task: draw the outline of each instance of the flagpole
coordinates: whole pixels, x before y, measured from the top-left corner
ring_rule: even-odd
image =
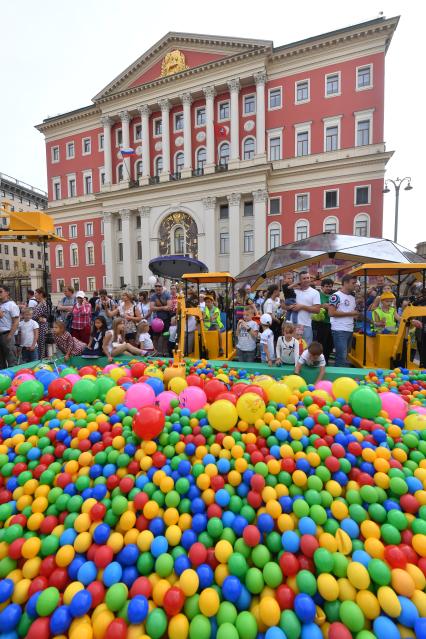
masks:
[[[134,180],[133,180],[131,176],[128,168],[125,162],[125,156],[123,156],[122,149],[120,149],[120,154],[122,158],[123,164],[125,168],[128,175],[129,184],[135,184],[136,186],[137,182]],[[130,160],[130,158],[132,156],[128,156]]]

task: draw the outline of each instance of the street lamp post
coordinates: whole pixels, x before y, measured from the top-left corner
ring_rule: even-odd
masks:
[[[383,189],[383,193],[389,193],[390,191],[389,184],[392,184],[395,190],[395,205],[394,228],[394,242],[397,242],[398,232],[398,224],[399,202],[399,193],[402,185],[406,180],[407,184],[403,189],[407,191],[414,189],[411,185],[411,177],[408,176],[401,179],[397,177],[395,180],[391,179],[387,179],[385,182],[385,188]]]

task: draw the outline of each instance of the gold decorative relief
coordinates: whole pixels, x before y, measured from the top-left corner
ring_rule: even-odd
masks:
[[[169,76],[183,71],[189,68],[186,64],[185,56],[180,50],[174,50],[166,54],[162,62],[161,73],[161,77]]]

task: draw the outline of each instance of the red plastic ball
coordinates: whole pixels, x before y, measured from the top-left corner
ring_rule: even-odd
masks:
[[[191,374],[186,377],[186,381],[189,387],[190,386],[196,386],[200,388],[204,388],[204,380],[199,377],[199,376],[195,374]]]
[[[347,627],[343,624],[339,622],[333,622],[330,626],[328,630],[328,639],[352,639],[352,634]]]
[[[296,556],[289,552],[283,552],[279,560],[279,563],[284,576],[293,576],[297,574],[299,570],[300,566],[299,562]]]
[[[164,609],[168,616],[173,616],[178,614],[182,609],[185,602],[185,596],[183,592],[180,588],[172,586],[166,593],[164,597],[163,604]]]
[[[281,610],[289,609],[293,609],[294,605],[295,593],[289,586],[285,584],[281,584],[277,589],[275,595],[277,601],[279,605]]]
[[[104,635],[104,639],[126,639],[128,627],[124,619],[118,618],[112,621],[109,625]]]
[[[148,578],[143,575],[135,580],[131,587],[130,592],[130,599],[138,595],[143,595],[149,599],[152,593],[152,585]]]
[[[253,547],[257,546],[260,542],[261,538],[261,534],[259,530],[256,526],[252,525],[247,525],[243,531],[243,538],[245,542],[248,546]]]
[[[228,391],[226,392],[221,393],[216,397],[216,401],[219,400],[224,400],[222,399],[229,401],[235,405],[236,405],[237,401],[237,396],[233,393]]]
[[[206,562],[207,554],[207,550],[205,546],[199,542],[195,542],[191,547],[188,554],[188,558],[194,566],[198,566]]]
[[[72,389],[72,384],[68,379],[62,378],[57,378],[51,382],[48,386],[48,394],[49,398],[64,399],[67,394],[71,393]]]
[[[158,436],[163,430],[165,422],[165,416],[159,407],[153,406],[146,406],[135,414],[133,418],[132,425],[134,431],[137,436],[144,440],[151,440]]]
[[[217,396],[222,393],[227,392],[227,387],[225,383],[217,379],[213,379],[205,385],[204,389],[208,402],[211,403],[216,400]]]

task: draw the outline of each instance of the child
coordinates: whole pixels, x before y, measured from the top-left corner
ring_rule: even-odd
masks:
[[[112,330],[106,331],[103,342],[103,351],[110,363],[114,360],[112,358],[122,354],[143,355],[142,351],[138,348],[126,342],[124,336],[125,324],[123,318],[120,317],[113,320]]]
[[[245,306],[243,312],[243,317],[238,322],[236,330],[236,337],[238,338],[236,346],[237,350],[237,360],[243,362],[253,362],[255,361],[258,332],[258,325],[253,319],[253,311],[252,306]]]
[[[260,338],[260,351],[262,364],[263,363],[267,362],[269,366],[273,366],[274,356],[274,336],[272,331],[270,327],[272,323],[272,316],[266,313],[261,316],[260,321],[262,328],[262,332]]]
[[[285,283],[283,284],[282,289],[284,295],[285,301],[285,305],[288,309],[286,319],[289,323],[297,324],[298,318],[298,313],[289,309],[290,306],[296,304],[296,296],[295,289],[299,288],[299,284],[293,283],[293,277],[290,273],[286,279]]]
[[[390,292],[384,292],[380,297],[380,305],[376,307],[372,314],[374,324],[374,328],[377,332],[386,333],[395,333],[398,329],[398,324],[400,320],[400,317],[396,311],[394,304],[396,297]]]
[[[66,329],[64,321],[58,320],[54,322],[53,329],[54,340],[57,347],[64,355],[65,362],[69,360],[71,356],[81,355],[87,346],[87,345],[71,335]]]
[[[94,321],[88,346],[83,352],[82,357],[85,358],[95,358],[103,356],[103,340],[105,336],[107,329],[107,324],[106,320],[104,316],[98,316]]]
[[[170,357],[174,356],[173,355],[173,351],[174,351],[176,347],[177,333],[177,319],[175,315],[171,318],[169,330],[168,347],[168,352]]]
[[[295,328],[295,336],[299,343],[299,353],[303,353],[307,348],[307,344],[303,337],[304,327],[303,325],[296,325]]]
[[[149,324],[146,319],[142,319],[138,326],[138,342],[141,349],[141,355],[151,355],[155,354],[153,342],[149,333]]]
[[[37,343],[39,335],[39,324],[32,319],[32,307],[25,307],[22,315],[23,319],[19,323],[19,339],[21,348],[22,362],[27,363],[35,361],[38,359]]]
[[[323,346],[318,342],[313,341],[307,349],[301,354],[295,367],[295,374],[299,375],[303,365],[318,368],[320,369],[318,377],[315,382],[316,383],[320,381],[324,378],[326,368],[326,362],[323,353]]]
[[[224,352],[221,343],[221,336],[220,334],[224,329],[220,314],[220,311],[216,304],[212,295],[207,295],[205,298],[206,307],[203,312],[204,328],[208,331],[218,331],[218,350],[219,356],[223,356]]]
[[[276,363],[278,366],[284,364],[295,364],[299,358],[299,342],[295,337],[295,329],[293,324],[289,323],[283,323],[282,330],[282,336],[278,338],[276,349],[276,356],[277,358]]]

